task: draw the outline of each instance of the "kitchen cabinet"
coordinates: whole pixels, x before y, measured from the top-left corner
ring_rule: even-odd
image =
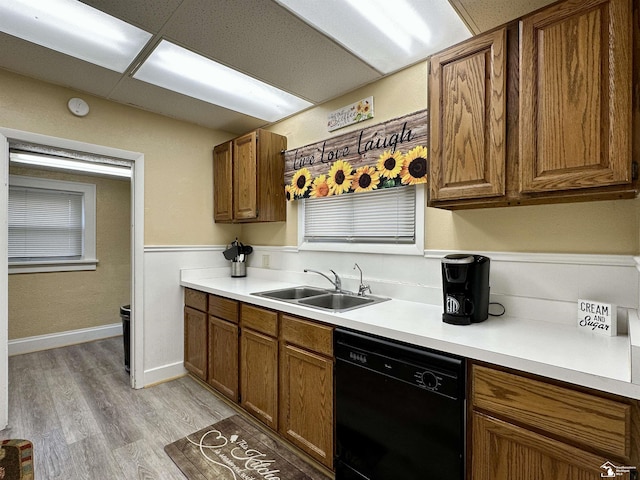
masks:
[[[605,470],[601,468],[607,461],[619,466],[637,465],[639,460],[638,402],[551,382],[541,379],[474,364],[471,371],[471,480],[564,480],[568,478],[584,480],[600,479]]]
[[[233,142],[229,141],[219,145],[214,148],[213,157],[213,196],[214,218],[215,222],[229,222],[233,220],[233,191],[232,187],[233,183],[232,165]]]
[[[430,194],[431,200],[442,200],[502,196],[505,192],[506,158],[506,76],[507,70],[506,29],[502,28],[488,34],[480,35],[432,57],[430,63]]]
[[[631,179],[632,49],[632,13],[631,0],[593,0],[589,1],[569,1],[558,4],[523,19],[521,23],[520,93],[520,132],[521,188],[522,192],[542,192],[595,187],[629,183]]]
[[[329,469],[333,468],[334,442],[333,327],[219,296],[185,288],[185,368],[218,392],[235,402],[244,410],[278,433],[305,454]]]
[[[634,71],[634,65],[640,65],[638,5],[630,0],[565,0],[488,33],[470,39],[431,57],[429,78],[430,100],[430,206],[454,209],[627,198],[637,195],[637,180],[634,171],[640,149],[640,96],[631,94],[640,88],[640,75]]]
[[[279,421],[281,434],[298,447],[329,468],[333,468],[333,414],[334,410],[333,377],[333,328],[287,315],[281,313],[280,337],[281,341],[280,368],[280,397],[279,401],[280,413]]]
[[[218,222],[233,223],[286,221],[286,202],[284,194],[284,164],[283,153],[287,147],[286,137],[261,129],[259,129],[214,147],[213,156],[213,178],[214,220]]]
[[[207,377],[207,336],[208,332],[207,311],[207,293],[185,288],[184,297],[184,364],[186,369],[201,379],[206,381]]]
[[[241,327],[240,344],[240,373],[241,385],[240,404],[247,411],[271,428],[276,430],[278,425],[278,316],[276,312],[245,304],[241,304],[240,323]]]
[[[239,384],[238,378],[239,368],[239,338],[238,315],[239,305],[236,301],[213,295],[209,295],[208,366],[208,373],[207,382],[218,391],[237,403],[239,396],[238,388]]]

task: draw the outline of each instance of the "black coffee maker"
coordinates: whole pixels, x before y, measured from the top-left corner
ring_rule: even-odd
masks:
[[[449,254],[442,259],[443,303],[444,306],[443,322],[458,325],[468,325],[472,323],[482,322],[488,318],[490,260],[487,256],[467,254]]]

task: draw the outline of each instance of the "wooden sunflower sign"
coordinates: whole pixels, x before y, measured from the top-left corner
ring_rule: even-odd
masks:
[[[426,183],[428,168],[428,110],[423,110],[370,127],[331,138],[317,143],[294,149],[285,152],[285,191],[287,200],[294,200],[304,198],[317,198],[350,193],[366,192],[385,188]]]

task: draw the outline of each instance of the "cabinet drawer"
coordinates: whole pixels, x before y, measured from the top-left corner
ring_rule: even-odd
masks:
[[[208,312],[210,315],[230,321],[234,323],[238,323],[238,302],[230,299],[209,294],[209,305]]]
[[[631,406],[627,404],[513,374],[476,365],[472,366],[472,398],[473,406],[565,439],[597,449],[602,452],[624,458],[628,458],[630,446],[630,424]]]
[[[281,338],[286,342],[332,357],[333,355],[333,340],[332,338],[333,328],[328,326],[286,315],[281,314]]]
[[[195,290],[189,288],[185,288],[184,295],[184,304],[195,309],[206,312],[207,310],[207,293]]]
[[[246,304],[241,304],[241,320],[243,328],[250,328],[259,332],[269,335],[273,337],[277,337],[278,331],[277,313],[273,311],[268,310]]]

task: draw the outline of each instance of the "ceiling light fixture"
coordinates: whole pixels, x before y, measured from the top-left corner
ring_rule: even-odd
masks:
[[[195,53],[165,40],[162,40],[132,77],[213,104],[267,121],[276,121],[313,105],[304,100]]]
[[[311,2],[307,0],[275,0],[304,21],[332,38],[354,54],[384,74],[393,72],[424,59],[429,55],[468,38],[472,35],[447,0],[395,0],[391,2],[387,0],[326,0],[322,2]]]
[[[151,38],[151,34],[76,0],[0,0],[0,31],[114,71],[123,73]]]
[[[70,170],[74,171],[120,177],[131,177],[131,168],[104,164],[73,160],[50,156],[26,153],[20,153],[10,152],[10,162],[13,163],[34,166],[56,169]]]

